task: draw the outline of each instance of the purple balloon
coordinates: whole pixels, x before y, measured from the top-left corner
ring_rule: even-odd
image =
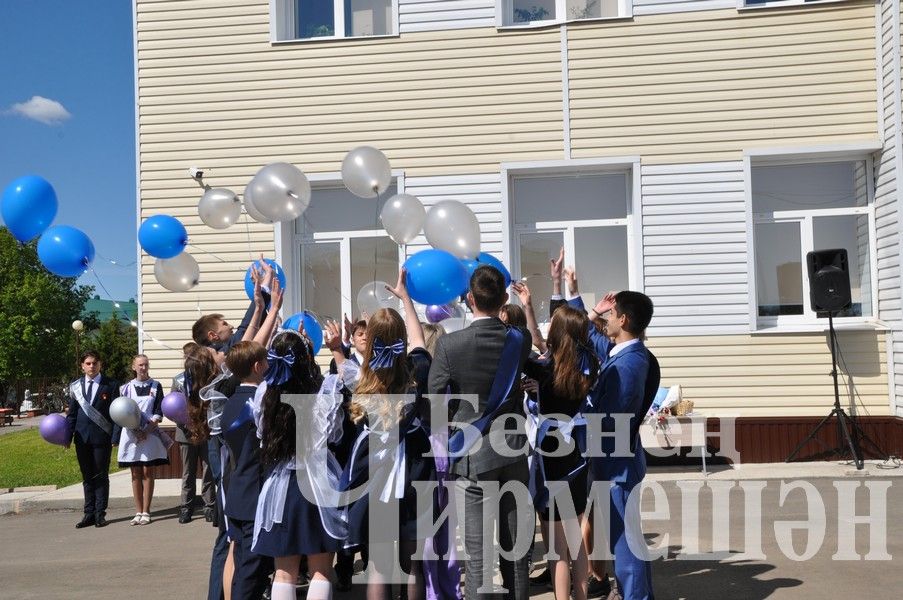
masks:
[[[66,417],[57,413],[46,415],[39,423],[39,432],[42,438],[49,443],[64,446],[69,443],[70,437],[69,425]]]
[[[184,394],[180,392],[171,392],[164,397],[161,404],[163,414],[169,419],[180,425],[186,425],[189,419],[188,410],[188,405],[187,400]]]
[[[431,305],[427,306],[425,313],[427,320],[431,323],[438,323],[453,316],[453,310],[452,305]]]

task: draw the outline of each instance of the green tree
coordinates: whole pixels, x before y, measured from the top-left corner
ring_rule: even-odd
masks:
[[[110,319],[100,324],[99,328],[89,333],[84,339],[84,347],[95,350],[100,354],[103,364],[103,373],[115,379],[121,383],[127,382],[134,376],[131,370],[132,359],[138,351],[138,339],[137,330],[128,323],[124,321],[122,315],[113,314]]]
[[[5,387],[19,379],[35,377],[58,377],[74,374],[75,360],[71,350],[74,335],[70,324],[78,318],[93,288],[77,285],[75,278],[61,278],[50,273],[41,264],[37,255],[36,242],[21,244],[4,228],[0,227],[0,398],[5,398]]]

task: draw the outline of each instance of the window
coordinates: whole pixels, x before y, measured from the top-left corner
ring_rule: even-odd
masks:
[[[497,0],[500,19],[499,26],[539,26],[571,21],[609,18],[628,17],[632,15],[632,0]]]
[[[604,173],[578,173],[557,175],[519,175],[512,178],[511,187],[514,241],[513,264],[515,277],[526,278],[534,298],[534,306],[539,322],[547,322],[549,318],[548,300],[552,292],[552,282],[549,276],[549,260],[557,257],[561,247],[565,247],[565,266],[576,266],[580,291],[586,305],[591,307],[606,291],[629,289],[631,285],[631,233],[632,221],[630,173],[625,171]]]
[[[868,317],[873,315],[871,261],[873,249],[874,213],[870,200],[869,167],[865,160],[801,164],[752,166],[751,180],[755,266],[756,316],[760,324],[773,325],[814,320],[817,316],[810,308],[806,253],[816,250],[845,248],[848,255],[853,303],[840,317]]]
[[[273,41],[317,39],[330,39],[356,37],[389,36],[397,34],[398,10],[397,0],[271,0],[272,37]]]
[[[300,306],[294,308],[311,310],[322,319],[331,318],[340,322],[343,314],[358,316],[357,295],[363,285],[375,280],[393,284],[397,279],[400,264],[403,259],[400,248],[388,236],[379,222],[379,215],[385,200],[397,193],[394,183],[381,197],[380,202],[356,197],[338,183],[314,185],[310,206],[295,224],[295,246],[301,274]]]

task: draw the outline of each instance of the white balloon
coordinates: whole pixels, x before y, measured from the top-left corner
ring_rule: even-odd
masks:
[[[384,154],[379,150],[370,146],[360,146],[350,151],[343,160],[341,172],[343,181],[347,189],[357,196],[364,198],[372,198],[385,192],[391,183],[391,168],[388,160]]]
[[[110,417],[118,426],[128,429],[138,429],[140,425],[140,410],[135,400],[125,396],[114,399],[109,408]]]
[[[168,259],[156,259],[154,266],[154,275],[159,284],[170,291],[183,292],[192,289],[199,281],[200,273],[198,264],[194,258],[185,251],[175,257]]]
[[[463,203],[453,200],[443,200],[432,206],[426,217],[423,229],[428,241],[434,248],[446,251],[461,259],[475,259],[480,253],[480,229],[478,220],[471,209]]]
[[[233,191],[221,188],[210,188],[205,191],[198,205],[199,216],[204,223],[213,229],[225,229],[236,223],[241,214],[241,202]]]
[[[254,220],[261,223],[269,224],[274,222],[259,211],[254,203],[253,192],[255,185],[255,178],[252,178],[251,182],[246,186],[243,198],[243,202],[246,213]]]
[[[397,244],[402,245],[410,242],[421,232],[426,216],[426,211],[418,198],[407,194],[396,194],[387,200],[381,212],[380,218],[388,234]]]
[[[466,317],[455,317],[446,319],[438,323],[445,329],[446,333],[450,333],[461,330],[469,326],[470,322]]]
[[[397,311],[400,310],[400,302],[398,298],[386,289],[387,285],[384,281],[374,281],[364,285],[358,293],[357,302],[359,311],[371,316],[378,310],[382,308],[391,308]]]
[[[293,165],[286,163],[272,163],[259,170],[246,189],[246,202],[249,195],[253,208],[271,222],[291,221],[299,217],[306,209],[310,202],[311,194],[311,185],[302,171]]]

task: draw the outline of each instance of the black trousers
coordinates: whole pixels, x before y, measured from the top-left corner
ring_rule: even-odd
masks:
[[[233,557],[234,561],[234,570],[232,582],[232,599],[256,599],[261,597],[269,582],[269,576],[273,570],[273,558],[257,554],[250,550],[253,540],[254,520],[246,521],[229,518],[229,530],[235,544]]]
[[[75,446],[76,454],[83,480],[84,502],[84,514],[91,515],[106,513],[109,495],[109,472],[112,449],[111,443],[98,446],[85,443],[80,440],[79,436],[75,436]]]

